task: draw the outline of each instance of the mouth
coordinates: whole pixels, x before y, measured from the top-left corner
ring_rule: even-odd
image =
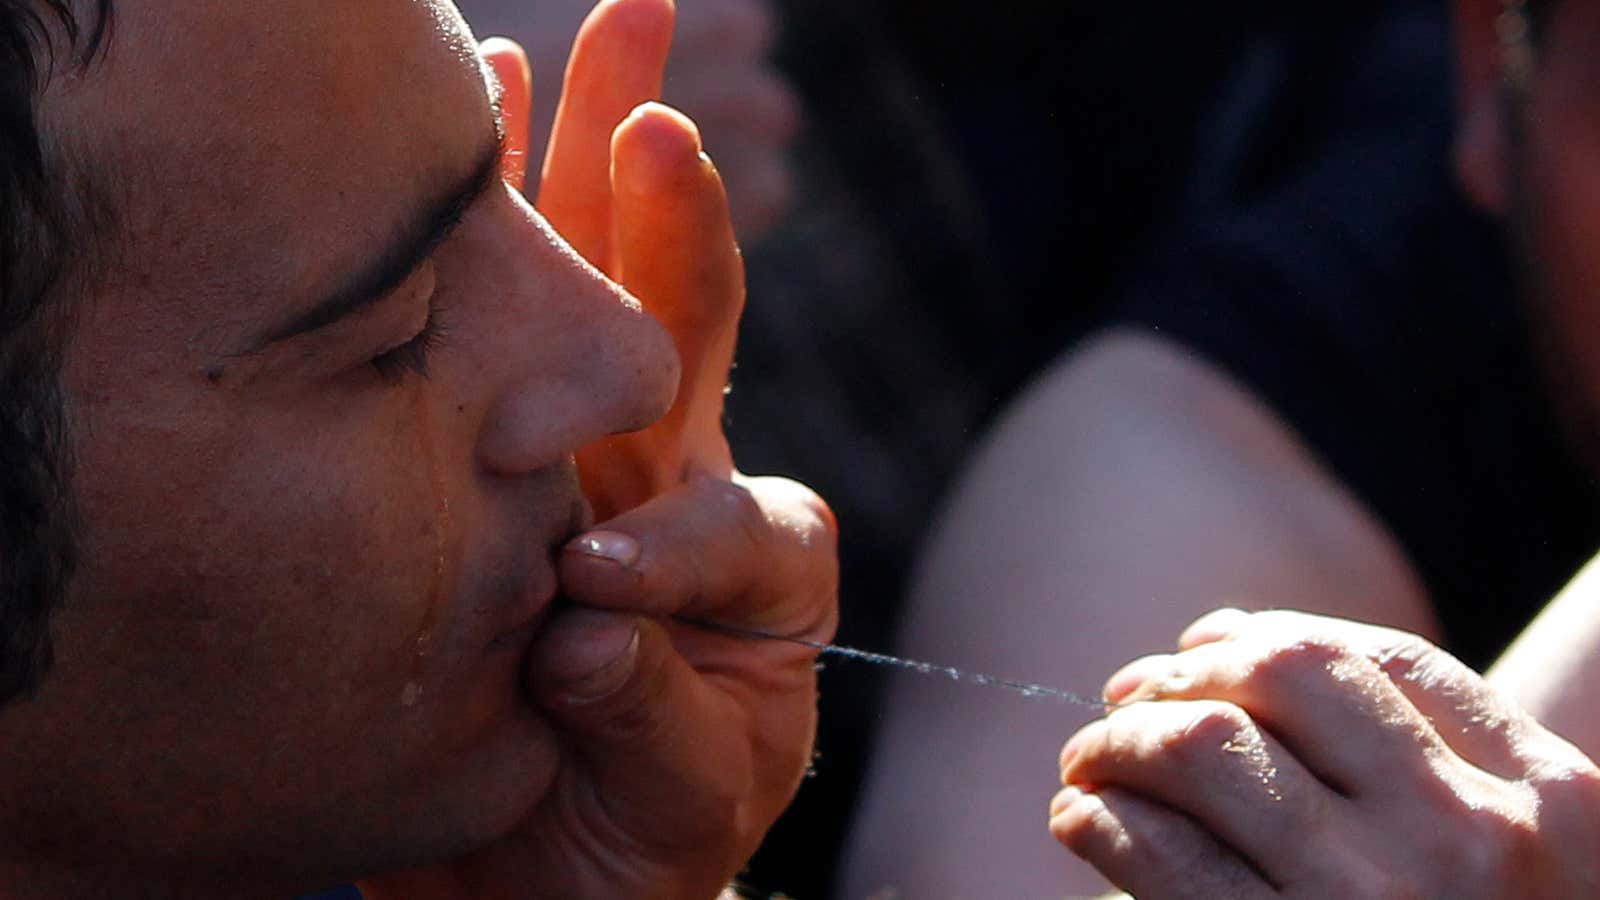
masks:
[[[574,537],[593,527],[595,516],[591,505],[578,488],[575,470],[572,475],[573,498],[569,504],[565,521],[547,531],[541,551],[542,557],[529,570],[507,606],[506,626],[498,630],[491,642],[493,648],[511,647],[525,648],[561,601],[557,573],[557,561],[564,545]]]

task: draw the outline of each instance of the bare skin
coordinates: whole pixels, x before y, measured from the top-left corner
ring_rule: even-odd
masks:
[[[1600,890],[1600,830],[1592,812],[1600,802],[1600,767],[1493,690],[1482,678],[1422,639],[1393,630],[1288,612],[1249,614],[1232,609],[1203,618],[1183,634],[1179,653],[1137,660],[1107,682],[1106,698],[1126,705],[1074,735],[1061,754],[1063,789],[1051,803],[1051,833],[1118,885],[1141,898],[1368,897],[1558,898],[1591,896]]]
[[[1426,634],[1438,634],[1431,610],[1408,562],[1376,519],[1326,472],[1278,416],[1236,383],[1167,340],[1114,332],[1097,339],[1042,378],[998,427],[958,487],[925,551],[898,646],[903,653],[1084,691],[1129,657],[1161,650],[1185,623],[1220,604],[1296,607],[1378,621]],[[1065,856],[1032,819],[1016,814],[1049,778],[1049,753],[1066,727],[1087,722],[1092,714],[993,698],[979,692],[936,690],[904,680],[891,687],[885,727],[852,843],[845,893],[854,897],[891,885],[910,895],[1053,897],[1098,894],[1107,886],[1093,870]],[[951,771],[984,772],[983,779],[951,779]]]
[[[1590,686],[1600,683],[1600,563],[1593,562],[1537,617],[1487,673],[1487,681],[1549,728],[1593,755],[1600,746],[1600,717],[1596,717]]]
[[[73,419],[85,562],[57,625],[58,661],[37,698],[4,709],[0,889],[6,897],[287,896],[354,879],[407,876],[477,896],[713,897],[799,783],[809,749],[815,690],[809,653],[684,635],[669,622],[680,611],[826,639],[835,619],[831,516],[798,484],[737,476],[715,423],[742,294],[721,184],[681,115],[642,104],[666,54],[673,10],[664,0],[608,0],[595,12],[593,41],[573,64],[646,91],[634,97],[568,93],[570,133],[600,138],[602,153],[553,162],[547,192],[616,175],[617,199],[563,223],[577,232],[615,221],[624,264],[689,233],[633,297],[571,250],[504,176],[485,70],[469,30],[443,0],[361,2],[160,3],[122,0],[111,53],[85,76],[52,81],[43,115],[72,148],[118,147],[119,261],[79,309],[64,375]],[[329,297],[352,297],[380,252],[456,220],[353,312],[307,315]],[[619,51],[619,41],[644,35],[660,50],[655,58]]]
[[[769,59],[778,30],[778,12],[772,0],[684,0],[679,4],[673,54],[668,64],[661,97],[696,120],[719,165],[730,199],[736,230],[745,242],[757,240],[779,220],[790,204],[794,187],[786,152],[801,123],[799,100]],[[538,67],[533,80],[533,109],[530,121],[530,143],[536,159],[548,142],[565,75],[558,64],[569,51],[581,22],[594,4],[588,0],[462,0],[461,9],[479,34],[505,35],[526,45]],[[535,168],[529,182],[536,187],[541,173]]]

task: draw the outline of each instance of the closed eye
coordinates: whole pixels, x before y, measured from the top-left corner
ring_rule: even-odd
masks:
[[[423,326],[411,339],[372,358],[369,363],[387,383],[397,385],[405,381],[409,375],[427,378],[431,352],[437,348],[444,336],[444,330],[439,319],[439,307],[436,303],[430,307],[428,316]]]

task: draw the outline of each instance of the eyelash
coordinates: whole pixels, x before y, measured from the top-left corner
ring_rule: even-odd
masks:
[[[382,353],[370,360],[370,364],[386,382],[396,385],[403,382],[409,374],[424,378],[428,377],[428,366],[431,352],[437,348],[444,336],[444,330],[439,321],[437,304],[430,311],[422,329],[408,341]]]

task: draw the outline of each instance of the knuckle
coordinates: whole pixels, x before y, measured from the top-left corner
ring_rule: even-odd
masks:
[[[1293,690],[1315,679],[1326,679],[1336,666],[1350,658],[1349,652],[1341,646],[1322,638],[1308,637],[1270,646],[1262,652],[1248,665],[1244,678],[1245,686],[1253,692]]]
[[[770,526],[764,503],[756,497],[762,486],[751,480],[731,481],[711,476],[696,476],[694,485],[703,495],[708,505],[717,512],[717,517],[726,527],[742,537],[748,544],[758,546],[767,542],[770,536]]]
[[[1242,709],[1232,704],[1219,702],[1197,703],[1195,711],[1184,721],[1161,737],[1158,742],[1158,749],[1162,754],[1172,756],[1179,764],[1186,765],[1213,759],[1219,750],[1238,742],[1257,739],[1254,723]]]
[[[1412,680],[1417,673],[1430,671],[1444,654],[1436,647],[1420,637],[1394,631],[1391,638],[1379,649],[1374,658],[1379,669],[1392,680],[1398,683]]]
[[[641,654],[640,663],[628,685],[587,714],[602,719],[605,735],[620,745],[647,747],[664,746],[669,743],[672,724],[669,718],[661,714],[663,710],[669,709],[667,691],[668,678],[663,660],[652,658],[652,654]]]
[[[801,546],[831,552],[838,539],[838,522],[829,504],[812,489],[796,481],[780,477],[743,478],[739,483],[753,507],[748,511],[761,527],[790,536]]]
[[[1569,808],[1586,812],[1600,806],[1600,769],[1574,746],[1546,732],[1545,737],[1554,744],[1539,763],[1534,764],[1528,781],[1537,793],[1543,808],[1561,810]]]

